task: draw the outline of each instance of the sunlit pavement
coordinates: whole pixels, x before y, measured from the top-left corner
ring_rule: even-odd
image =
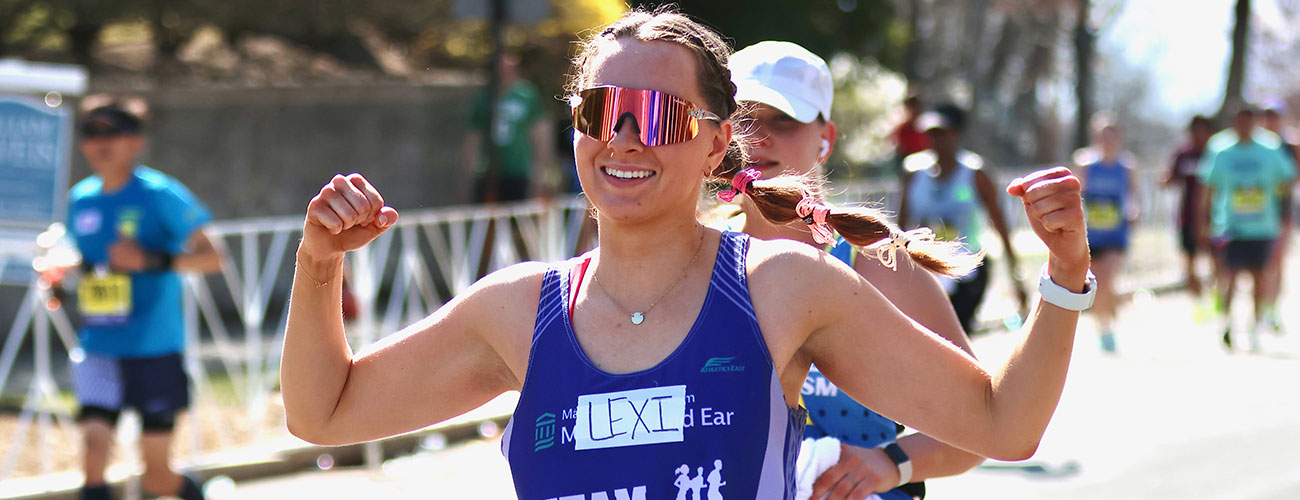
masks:
[[[1122,312],[1116,356],[1101,354],[1090,318],[1082,320],[1066,390],[1036,457],[1021,463],[990,462],[962,476],[929,481],[930,499],[1300,499],[1300,324],[1300,303],[1293,294],[1281,305],[1293,334],[1263,336],[1261,353],[1226,352],[1220,344],[1220,320],[1197,321],[1193,302],[1183,293],[1173,293],[1155,297],[1139,294]],[[487,440],[391,460],[380,470],[337,470],[313,472],[237,484],[210,484],[214,498],[272,499],[309,498],[513,498],[513,492],[498,440]],[[994,364],[1006,358],[1018,334],[1000,333],[976,338],[975,349],[983,361]],[[1249,322],[1241,317],[1237,346],[1248,346],[1245,330]],[[1241,300],[1237,308],[1244,313],[1249,301]]]

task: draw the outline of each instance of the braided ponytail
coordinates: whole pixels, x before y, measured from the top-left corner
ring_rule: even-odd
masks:
[[[909,237],[930,234],[928,230],[904,233],[891,223],[881,210],[864,207],[831,207],[818,204],[819,213],[816,221],[800,215],[801,202],[805,203],[804,211],[810,210],[805,199],[820,199],[822,191],[821,182],[813,177],[784,174],[774,178],[761,180],[744,179],[742,186],[736,186],[734,190],[748,195],[764,218],[776,224],[805,223],[824,223],[855,247],[863,248],[891,238],[889,245],[906,250],[911,259],[925,268],[942,275],[954,277],[966,274],[982,264],[982,254],[970,254],[962,251],[963,246],[960,242],[935,240],[930,237]]]

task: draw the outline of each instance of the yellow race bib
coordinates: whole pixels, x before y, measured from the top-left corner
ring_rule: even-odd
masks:
[[[107,273],[105,274],[90,274],[81,279],[78,290],[79,307],[87,324],[97,326],[115,325],[124,323],[132,311],[131,279],[128,275],[120,273]]]
[[[1087,226],[1092,229],[1103,230],[1115,229],[1120,226],[1121,218],[1119,208],[1115,203],[1105,200],[1088,201],[1086,205],[1086,214]]]
[[[1267,203],[1267,194],[1264,189],[1256,186],[1243,186],[1234,189],[1231,195],[1231,208],[1233,213],[1240,214],[1256,214],[1263,211]]]

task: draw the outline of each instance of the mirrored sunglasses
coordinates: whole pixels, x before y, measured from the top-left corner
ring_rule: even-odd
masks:
[[[613,86],[600,86],[583,90],[569,98],[573,114],[573,125],[575,129],[593,138],[603,141],[610,141],[622,126],[625,117],[631,116],[637,129],[640,142],[649,147],[673,144],[693,139],[698,134],[699,120],[722,121],[718,115],[698,107],[684,99],[660,91],[641,89],[631,89]]]

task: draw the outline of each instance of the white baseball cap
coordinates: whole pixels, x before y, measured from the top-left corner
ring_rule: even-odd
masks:
[[[775,41],[763,41],[735,52],[731,57],[729,63],[733,81],[737,87],[736,100],[741,101],[753,101],[769,105],[804,123],[812,122],[819,114],[825,119],[829,119],[833,97],[833,82],[828,66],[823,59],[800,46],[791,42]]]

